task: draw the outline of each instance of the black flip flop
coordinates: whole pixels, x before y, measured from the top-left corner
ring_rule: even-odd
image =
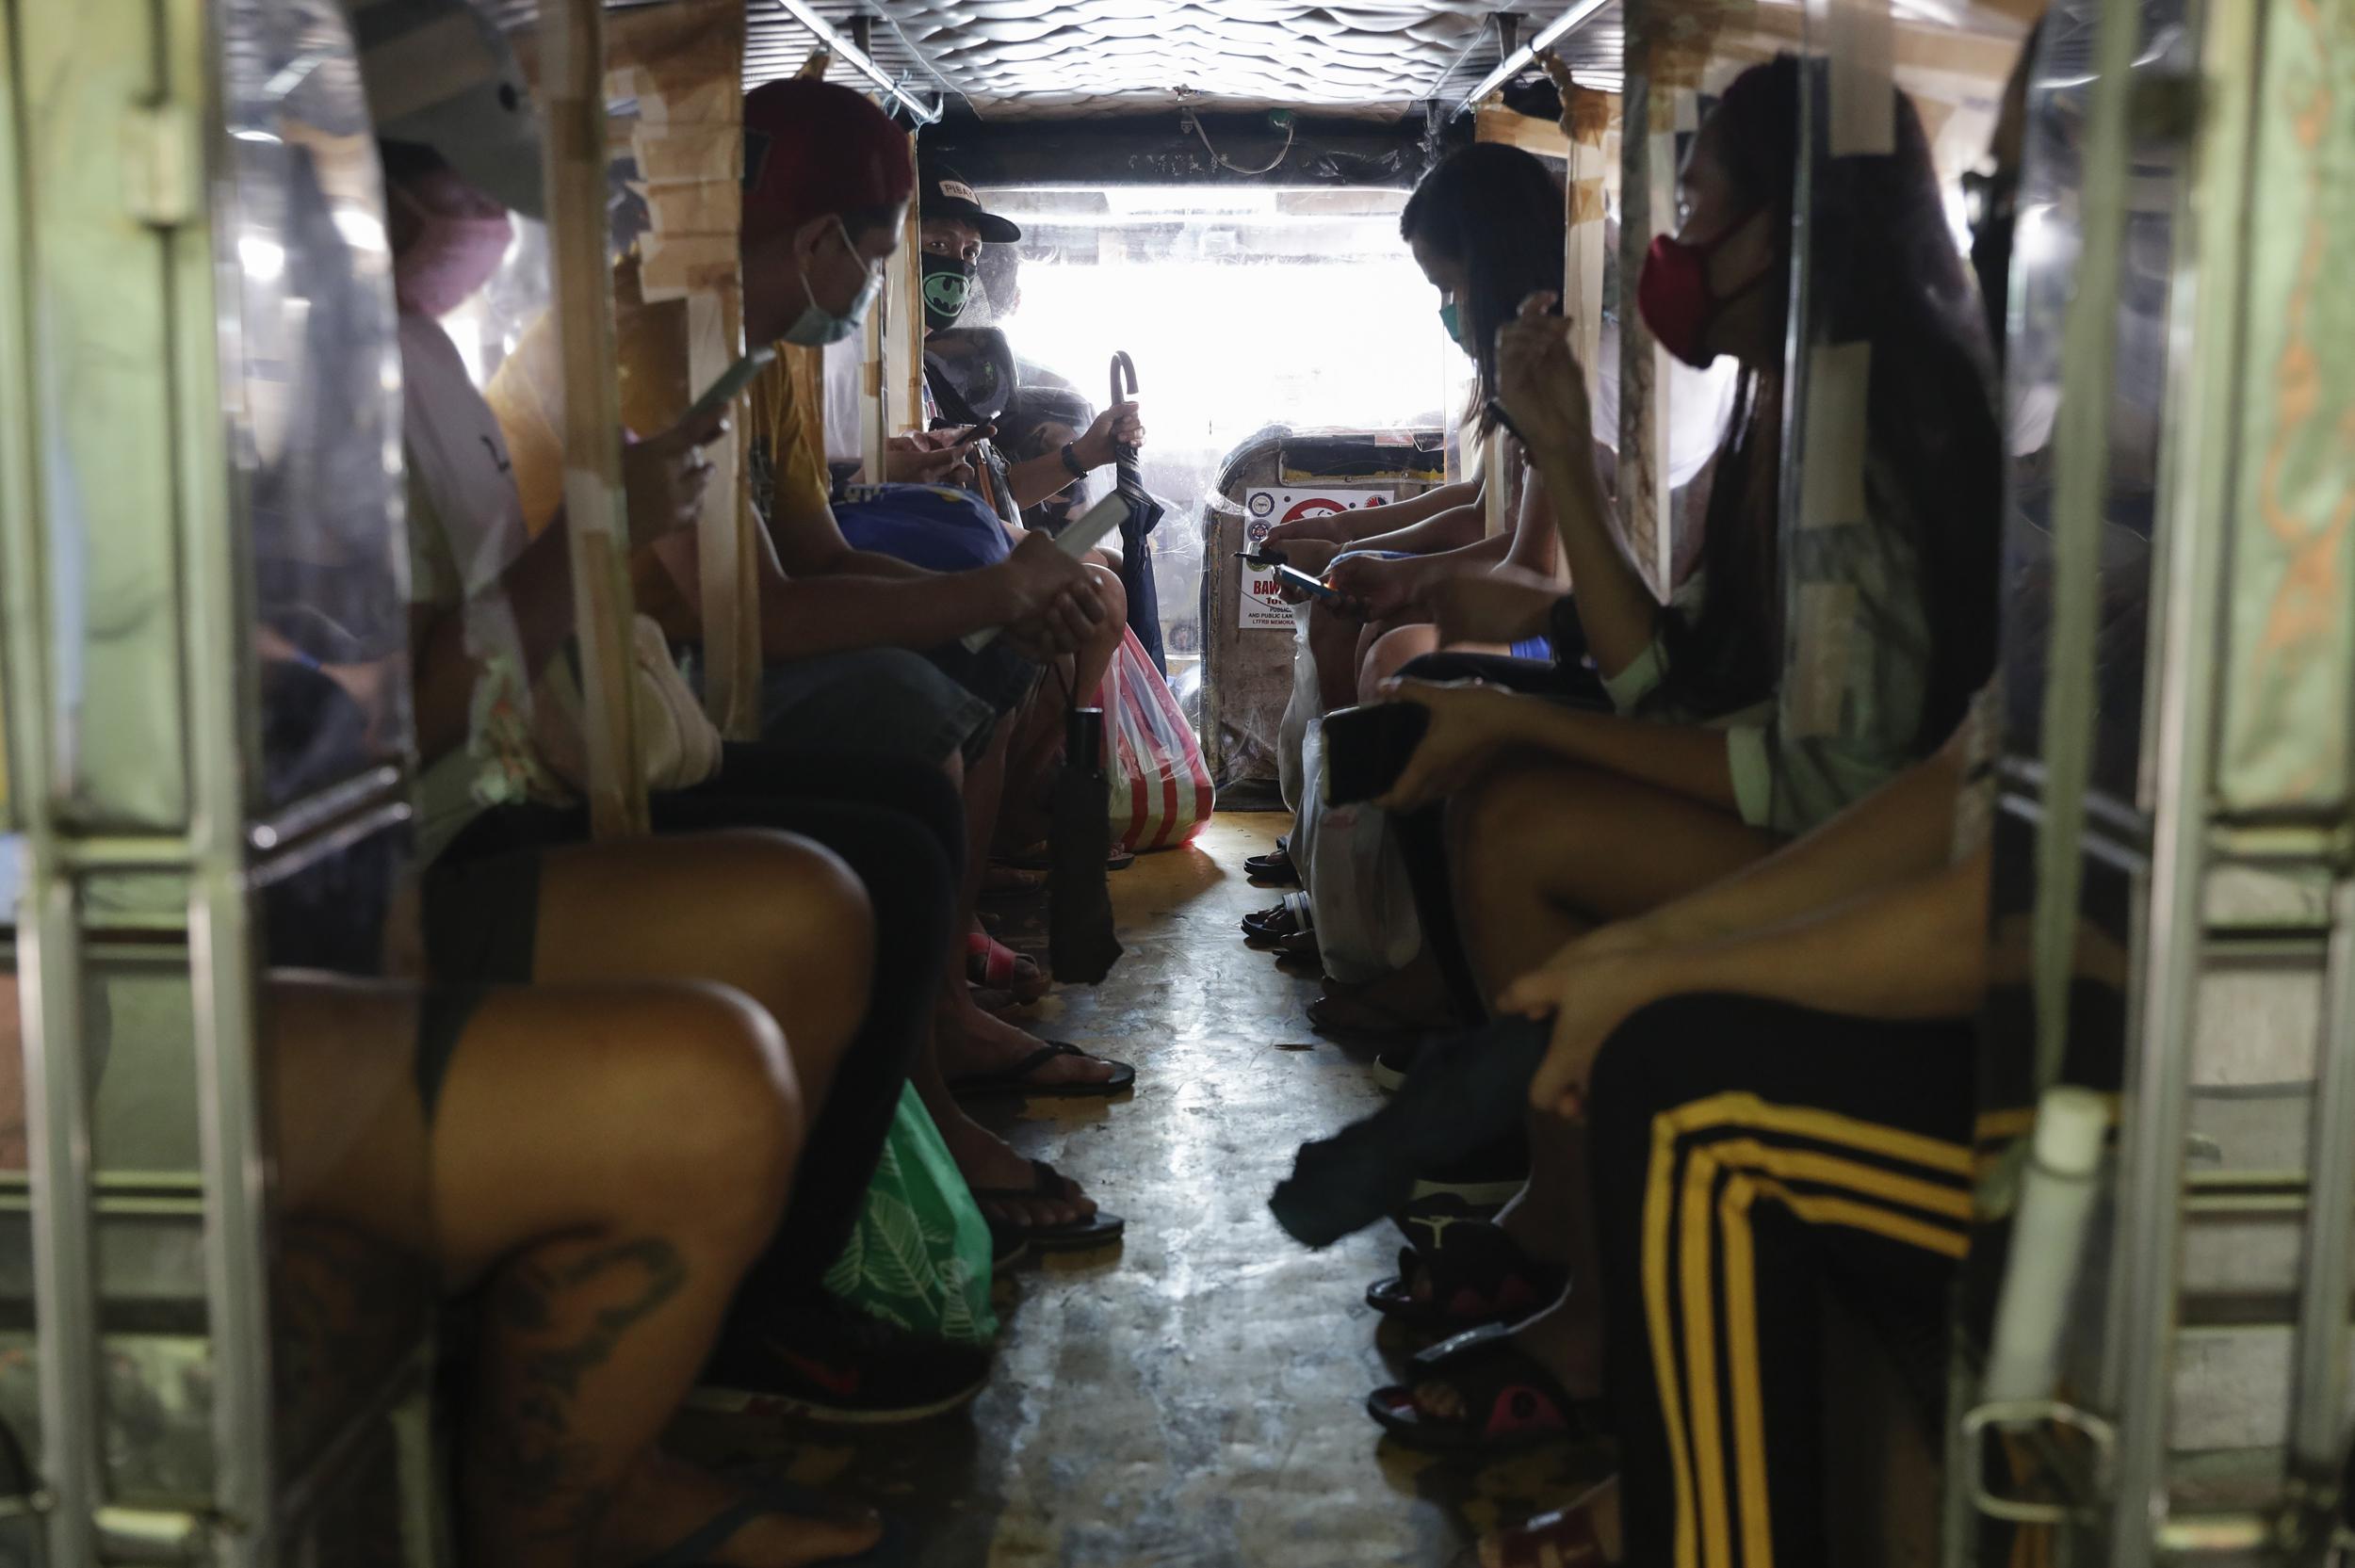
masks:
[[[1019,1062],[996,1072],[963,1075],[949,1081],[948,1086],[953,1095],[966,1098],[1002,1094],[1018,1094],[1042,1097],[1106,1097],[1132,1090],[1136,1077],[1133,1066],[1093,1055],[1066,1042],[1048,1042]],[[1116,1070],[1109,1078],[1096,1082],[1078,1081],[1042,1084],[1030,1081],[1029,1075],[1046,1063],[1065,1056],[1103,1062]]]
[[[1507,1328],[1493,1326],[1468,1332],[1417,1355],[1413,1367],[1418,1382],[1443,1382],[1454,1384],[1462,1398],[1466,1419],[1444,1419],[1425,1414],[1416,1401],[1414,1383],[1378,1389],[1367,1398],[1367,1412],[1392,1438],[1409,1447],[1429,1451],[1502,1455],[1558,1442],[1590,1441],[1602,1436],[1600,1400],[1573,1398],[1542,1364],[1516,1348]]]
[[[1113,1245],[1125,1234],[1125,1218],[1100,1211],[1080,1220],[1051,1226],[1024,1225],[1005,1220],[991,1220],[993,1235],[1022,1236],[1036,1252],[1046,1253],[1087,1250]],[[1064,1177],[1045,1160],[1031,1161],[1035,1182],[1028,1188],[969,1188],[976,1204],[992,1202],[1064,1201]]]
[[[715,1516],[698,1529],[660,1554],[639,1563],[635,1568],[717,1568],[711,1557],[755,1518],[772,1513],[806,1517],[824,1513],[829,1501],[820,1495],[785,1481],[768,1483]],[[912,1561],[904,1530],[887,1514],[883,1519],[883,1533],[876,1544],[856,1557],[825,1559],[817,1568],[901,1568]]]

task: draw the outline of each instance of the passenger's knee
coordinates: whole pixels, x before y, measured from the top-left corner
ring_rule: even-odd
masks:
[[[646,1129],[640,1163],[624,1188],[662,1209],[670,1224],[687,1223],[729,1241],[757,1246],[772,1229],[781,1212],[804,1140],[806,1114],[779,1026],[768,1012],[740,992],[713,984],[680,984],[664,988],[642,1032],[650,1046],[633,1059],[629,1083],[615,1088],[630,1096],[633,1123]]]
[[[1125,626],[1128,615],[1128,599],[1123,583],[1116,574],[1102,565],[1090,565],[1087,570],[1096,586],[1101,603],[1107,613],[1107,622],[1114,627]]]
[[[1360,673],[1360,702],[1376,701],[1381,687],[1417,658],[1433,652],[1437,641],[1435,628],[1418,624],[1394,628],[1374,641],[1362,663]]]
[[[733,832],[723,836],[721,851],[755,895],[731,903],[739,932],[771,955],[786,955],[797,972],[838,982],[846,994],[863,1004],[867,993],[875,939],[872,909],[866,888],[839,856],[808,840],[776,832]]]

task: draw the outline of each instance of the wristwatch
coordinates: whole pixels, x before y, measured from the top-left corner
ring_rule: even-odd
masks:
[[[1065,442],[1061,450],[1062,461],[1066,470],[1076,478],[1087,478],[1090,470],[1080,461],[1076,451],[1076,442]]]

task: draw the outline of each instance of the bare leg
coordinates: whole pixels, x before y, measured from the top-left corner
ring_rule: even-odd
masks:
[[[1437,627],[1427,622],[1397,626],[1374,640],[1360,664],[1357,700],[1360,703],[1377,701],[1380,685],[1399,673],[1403,667],[1414,659],[1437,651],[1439,644]]]
[[[865,891],[838,859],[804,840],[767,831],[726,831],[570,848],[547,853],[543,864],[534,962],[534,981],[546,984],[673,978],[714,981],[739,989],[771,1013],[785,1031],[797,1080],[809,1105],[821,1104],[867,1005],[874,932]]]
[[[1328,713],[1352,704],[1356,700],[1359,639],[1363,623],[1340,616],[1321,601],[1312,601],[1309,609],[1308,649],[1315,662],[1322,710]]]
[[[489,1283],[478,1391],[465,1437],[460,1494],[467,1560],[482,1568],[571,1568],[638,1561],[685,1536],[728,1506],[738,1494],[713,1478],[655,1457],[652,1447],[702,1365],[738,1280],[775,1226],[798,1151],[801,1107],[773,1020],[739,994],[706,985],[613,985],[494,992],[477,1010],[451,1061],[430,1126],[406,1081],[413,1031],[405,988],[323,979],[280,979],[269,988],[278,1099],[305,1107],[281,1139],[282,1194],[289,1216],[341,1224],[376,1241],[430,1250],[452,1286]],[[786,1568],[859,1550],[877,1535],[871,1519],[851,1513],[827,1518],[759,1517],[714,1558],[748,1568]]]
[[[1730,874],[1772,850],[1776,840],[1728,814],[1613,774],[1561,764],[1519,762],[1500,767],[1453,803],[1449,813],[1459,910],[1475,968],[1488,996],[1542,962],[1568,939],[1606,920],[1636,913]],[[1583,1129],[1553,1116],[1530,1116],[1531,1175],[1498,1221],[1531,1255],[1566,1264],[1574,1284],[1560,1302],[1519,1326],[1515,1341],[1551,1368],[1574,1394],[1600,1391],[1601,1327]],[[1453,1389],[1435,1383],[1418,1391],[1437,1414],[1453,1413]]]
[[[948,978],[941,992],[934,1038],[919,1056],[910,1078],[968,1183],[979,1188],[1027,1188],[1033,1179],[1030,1164],[1006,1142],[968,1117],[946,1087],[948,1074],[993,1071],[1019,1061],[1039,1048],[1041,1041],[981,1010],[966,981],[966,933],[976,929],[975,912],[997,821],[1013,725],[1001,722],[987,751],[966,772],[967,852]],[[1000,1218],[1040,1226],[1063,1223],[1093,1214],[1096,1206],[1071,1183],[1064,1202],[991,1205]],[[1109,1077],[1110,1069],[1066,1058],[1040,1071],[1040,1079]]]

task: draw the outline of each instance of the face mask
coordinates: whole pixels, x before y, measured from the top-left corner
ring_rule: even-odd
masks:
[[[1460,349],[1465,349],[1456,303],[1452,299],[1438,307],[1439,317],[1450,340]]]
[[[933,331],[945,331],[954,326],[970,303],[978,267],[959,257],[927,253],[922,259],[922,292],[927,328]]]
[[[883,282],[879,267],[863,261],[866,281],[843,315],[836,315],[823,308],[817,300],[806,269],[802,274],[807,303],[804,310],[784,335],[784,342],[800,347],[825,347],[846,339],[858,330]],[[838,218],[835,220],[843,243],[854,258],[858,257],[857,249]]]
[[[402,311],[436,318],[446,315],[479,289],[496,270],[512,240],[513,228],[508,214],[463,186],[451,191],[435,190],[430,181],[414,191],[406,184],[392,186],[391,196],[407,209],[415,221],[416,233],[393,260],[396,299]]]
[[[1746,225],[1757,208],[1736,219],[1714,239],[1704,244],[1689,244],[1664,234],[1653,240],[1639,279],[1637,300],[1642,320],[1658,343],[1683,363],[1703,369],[1715,360],[1717,352],[1703,346],[1709,328],[1724,309],[1763,283],[1773,269],[1769,267],[1727,296],[1715,297],[1709,282],[1708,263],[1713,254]]]

